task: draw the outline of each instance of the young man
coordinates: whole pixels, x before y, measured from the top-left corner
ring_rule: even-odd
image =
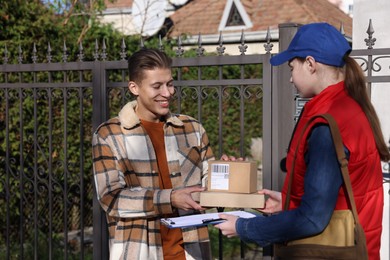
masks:
[[[192,198],[202,191],[202,180],[207,174],[208,160],[214,158],[206,132],[200,123],[192,117],[172,114],[168,108],[174,93],[173,80],[171,70],[171,59],[163,52],[151,49],[140,49],[129,58],[129,89],[136,99],[123,107],[118,116],[109,120],[98,127],[93,137],[93,160],[94,176],[98,199],[107,216],[110,239],[110,259],[211,259],[211,254],[207,227],[180,229],[169,229],[160,223],[160,218],[197,214],[204,209]]]

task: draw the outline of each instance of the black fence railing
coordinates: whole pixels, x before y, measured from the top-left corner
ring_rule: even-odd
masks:
[[[104,215],[94,197],[91,152],[91,136],[94,129],[102,122],[110,117],[116,116],[122,106],[132,98],[127,89],[127,62],[123,59],[116,61],[105,60],[103,53],[95,53],[95,61],[70,61],[65,55],[59,63],[51,60],[41,64],[35,57],[32,63],[24,64],[20,55],[18,64],[8,64],[12,54],[4,49],[3,63],[0,67],[0,201],[3,206],[0,210],[0,259],[74,259],[107,259],[107,233]],[[171,109],[175,112],[188,114],[200,120],[207,130],[217,157],[224,151],[241,156],[250,156],[251,137],[263,137],[263,116],[264,83],[271,81],[263,79],[263,63],[266,59],[264,55],[225,55],[221,50],[215,55],[205,55],[199,46],[197,58],[174,57],[173,70],[176,91],[174,104]],[[35,45],[32,56],[37,57]],[[214,253],[222,258],[222,251]],[[182,54],[179,45],[177,54]],[[218,232],[213,237],[218,240]]]

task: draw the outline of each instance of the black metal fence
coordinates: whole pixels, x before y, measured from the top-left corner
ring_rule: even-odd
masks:
[[[68,61],[65,51],[60,62],[47,58],[48,62],[38,62],[35,45],[31,63],[24,64],[22,54],[18,54],[18,64],[8,64],[11,55],[3,45],[3,62],[0,66],[0,126],[1,154],[0,185],[1,217],[0,258],[5,259],[80,259],[107,259],[107,234],[104,215],[95,199],[93,185],[91,154],[91,134],[98,125],[110,117],[116,116],[122,106],[131,99],[127,87],[128,77],[127,73],[126,50],[122,50],[122,59],[113,61],[105,60],[106,50],[96,48],[95,61],[83,61],[81,51],[79,61]],[[212,141],[215,153],[218,157],[230,145],[238,156],[246,156],[250,145],[246,128],[251,129],[251,135],[261,137],[264,92],[263,63],[268,55],[245,55],[245,42],[241,46],[241,54],[232,56],[224,55],[222,41],[216,54],[205,56],[202,45],[197,48],[197,57],[183,58],[183,47],[178,45],[173,63],[176,93],[176,100],[172,108],[174,112],[189,114],[199,119],[205,126]],[[233,140],[223,139],[229,135]]]
[[[16,54],[7,53],[5,46],[0,46],[3,50],[3,61],[0,67],[0,202],[0,259],[108,259],[107,232],[104,215],[94,195],[91,154],[91,134],[100,123],[117,114],[120,108],[131,99],[127,86],[128,78],[126,56],[128,52],[124,49],[120,60],[107,61],[105,50],[96,48],[95,61],[83,61],[81,51],[78,61],[68,61],[65,53],[61,61],[39,62],[33,51],[31,63],[25,64],[19,55],[18,64],[8,64],[9,57]],[[237,55],[226,55],[223,51],[223,42],[219,43],[214,55],[205,55],[201,45],[196,49],[197,57],[184,58],[182,45],[177,46],[173,64],[176,93],[172,111],[189,114],[199,119],[206,128],[216,156],[220,156],[223,152],[234,153],[241,156],[249,156],[251,137],[263,137],[262,176],[263,187],[279,189],[283,178],[279,170],[279,162],[284,154],[288,139],[294,124],[294,117],[299,109],[293,88],[288,87],[289,72],[286,67],[271,68],[269,61],[272,49],[271,39],[267,37],[267,43],[258,45],[261,54],[245,55],[245,41],[239,46]],[[376,76],[372,74],[379,70],[375,66],[382,57],[388,57],[390,49],[374,49],[369,47],[365,50],[354,50],[352,54],[363,61],[369,82],[390,82],[390,76]],[[281,50],[287,46],[298,26],[293,24],[281,25],[279,35]],[[223,248],[219,246],[218,255],[222,260]],[[263,254],[255,249],[257,259]],[[221,244],[221,239],[212,242]]]

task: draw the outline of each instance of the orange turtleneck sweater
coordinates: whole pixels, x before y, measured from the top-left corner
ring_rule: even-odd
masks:
[[[160,122],[156,123],[143,120],[141,120],[141,124],[145,129],[151,140],[155,151],[159,173],[159,185],[160,189],[172,189],[172,184],[170,179],[168,165],[166,155],[164,137],[164,122]],[[160,228],[162,243],[163,248],[164,260],[185,260],[185,252],[183,246],[183,239],[182,232],[180,228],[169,229],[165,225],[161,225]],[[171,215],[166,217],[172,217]]]

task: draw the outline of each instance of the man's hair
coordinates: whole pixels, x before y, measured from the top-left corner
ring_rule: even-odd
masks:
[[[129,79],[134,82],[139,83],[143,80],[143,74],[144,70],[150,70],[158,68],[167,69],[171,69],[172,59],[163,52],[156,49],[152,49],[144,48],[134,53],[129,57],[128,62]]]

